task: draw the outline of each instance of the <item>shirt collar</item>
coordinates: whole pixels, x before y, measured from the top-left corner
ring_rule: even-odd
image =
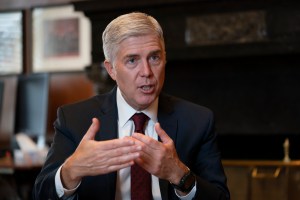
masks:
[[[123,97],[119,88],[117,88],[117,100],[118,114],[119,126],[122,127],[126,124],[126,123],[132,116],[134,114],[137,112],[140,112],[133,108],[127,103]],[[157,122],[157,116],[158,102],[158,98],[156,98],[154,102],[147,108],[144,110],[140,111],[141,112],[142,112],[148,116],[154,123]]]

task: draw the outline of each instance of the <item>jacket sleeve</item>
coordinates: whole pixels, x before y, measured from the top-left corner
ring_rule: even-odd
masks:
[[[221,160],[221,153],[218,148],[217,143],[217,134],[215,130],[214,114],[210,109],[185,101],[173,99],[173,101],[169,101],[169,106],[174,108],[166,118],[160,118],[163,122],[172,118],[172,126],[177,127],[169,130],[170,123],[165,123],[163,128],[173,139],[177,153],[181,161],[187,165],[196,176],[197,184],[196,193],[194,197],[195,200],[230,200],[230,194],[227,185],[227,181]],[[171,193],[175,193],[172,189]]]
[[[217,144],[217,135],[215,131],[214,124],[214,118],[212,112],[208,112],[208,118],[206,127],[203,131],[199,146],[196,151],[196,161],[192,167],[196,174],[197,186],[197,190],[194,199],[201,200],[201,199],[218,200],[230,200],[230,194],[227,185],[227,179],[221,161],[221,154],[219,151]]]
[[[37,177],[34,185],[32,194],[34,200],[43,200],[48,199],[55,200],[59,199],[56,191],[55,184],[55,175],[58,169],[64,162],[74,151],[78,143],[72,136],[69,132],[65,125],[63,109],[58,109],[58,117],[54,124],[55,133],[53,141],[47,155],[46,161],[40,172]]]

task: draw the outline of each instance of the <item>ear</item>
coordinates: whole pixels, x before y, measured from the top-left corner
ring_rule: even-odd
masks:
[[[116,73],[114,68],[111,62],[110,62],[106,60],[104,61],[104,65],[108,73],[113,80],[116,80]]]

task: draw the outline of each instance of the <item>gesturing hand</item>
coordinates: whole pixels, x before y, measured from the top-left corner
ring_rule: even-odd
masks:
[[[76,187],[84,176],[91,176],[109,173],[120,169],[125,168],[134,164],[133,160],[139,156],[140,146],[136,145],[134,140],[129,137],[125,137],[121,139],[117,139],[105,141],[95,141],[94,138],[100,127],[100,122],[97,118],[92,118],[92,123],[88,130],[82,139],[75,152],[67,159],[63,165],[61,173],[61,178],[63,183],[66,188],[72,188]]]
[[[181,177],[187,172],[188,168],[182,163],[178,157],[173,140],[168,136],[166,132],[162,129],[159,123],[155,123],[155,129],[162,142],[157,141],[147,136],[138,133],[134,133],[132,137],[136,139],[136,143],[138,143],[142,148],[140,156],[134,161],[139,165],[152,174],[162,179],[168,180],[173,183],[178,183]]]

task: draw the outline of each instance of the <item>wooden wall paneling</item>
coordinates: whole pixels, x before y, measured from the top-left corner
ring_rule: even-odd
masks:
[[[56,117],[57,108],[62,105],[82,100],[95,95],[93,83],[89,80],[84,72],[70,72],[68,73],[55,73],[51,74],[50,79],[49,103],[48,110],[48,124],[47,129],[48,135],[47,137],[51,140],[54,131],[53,126],[53,122],[55,121]]]
[[[27,74],[28,73],[32,72],[32,31],[32,10],[28,9],[27,9],[23,11],[23,73]]]
[[[43,6],[57,5],[70,3],[72,2],[79,1],[77,0],[1,0],[0,3],[0,11],[14,10],[18,10],[31,9],[32,7]]]

